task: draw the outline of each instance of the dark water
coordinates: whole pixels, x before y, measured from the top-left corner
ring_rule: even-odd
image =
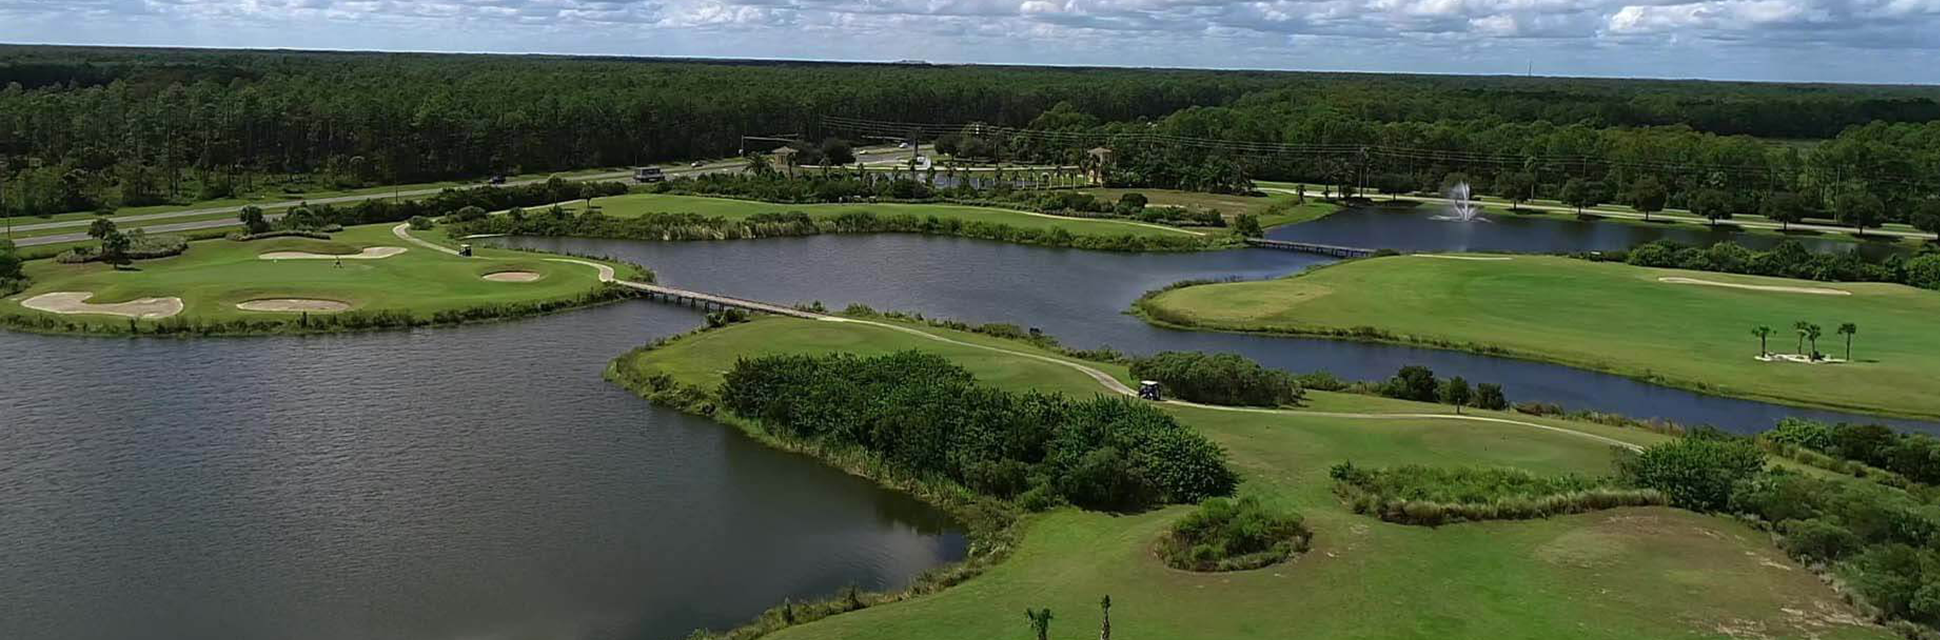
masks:
[[[778,453],[714,423],[655,408],[599,378],[606,361],[633,346],[698,324],[690,309],[635,302],[512,323],[453,329],[334,337],[191,340],[84,339],[0,333],[8,374],[0,389],[0,639],[484,638],[672,639],[700,626],[729,627],[784,599],[826,596],[853,582],[865,588],[893,587],[965,550],[948,521],[922,505],[801,457]]]
[[[1940,434],[1940,424],[1820,411],[1705,395],[1563,366],[1433,349],[1333,340],[1271,337],[1171,330],[1154,327],[1123,313],[1141,293],[1179,280],[1199,278],[1264,278],[1292,273],[1329,260],[1308,254],[1260,249],[1182,254],[1123,254],[1033,247],[963,239],[906,235],[822,236],[740,242],[670,243],[554,238],[513,238],[518,246],[614,256],[651,266],[667,285],[782,303],[817,301],[836,309],[850,303],[976,322],[1009,322],[1041,329],[1075,347],[1111,346],[1130,353],[1181,350],[1241,353],[1272,366],[1300,372],[1325,370],[1347,379],[1384,379],[1406,364],[1423,364],[1440,374],[1501,383],[1512,400],[1555,402],[1572,409],[1591,409],[1750,432],[1766,429],[1784,416],[1808,416],[1826,420],[1873,421]]]
[[[1861,252],[1862,256],[1877,260],[1894,253],[1909,253],[1912,245],[1843,241],[1811,236],[1784,236],[1715,230],[1688,224],[1633,224],[1486,213],[1484,221],[1463,222],[1434,219],[1446,213],[1441,207],[1426,205],[1413,208],[1391,209],[1372,207],[1344,210],[1315,221],[1273,228],[1266,236],[1272,239],[1409,251],[1505,251],[1526,252],[1626,250],[1639,244],[1666,239],[1689,245],[1706,246],[1728,240],[1754,250],[1765,250],[1790,237],[1814,252]]]

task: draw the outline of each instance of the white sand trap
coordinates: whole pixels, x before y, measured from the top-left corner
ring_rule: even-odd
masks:
[[[1809,364],[1838,364],[1847,362],[1847,360],[1825,356],[1818,360],[1812,360],[1809,356],[1798,354],[1778,354],[1774,353],[1756,357],[1753,359],[1764,362],[1787,362]]]
[[[388,246],[364,248],[359,254],[322,254],[294,251],[282,251],[259,254],[259,259],[268,260],[301,259],[316,260],[355,259],[369,260],[387,258],[406,252],[407,248]]]
[[[1410,254],[1418,257],[1457,260],[1484,261],[1508,261],[1513,259],[1512,257],[1502,256],[1467,256],[1432,254]]]
[[[518,283],[538,281],[542,276],[539,273],[527,271],[504,271],[487,274],[481,277],[486,280],[497,282],[512,282]]]
[[[339,301],[316,299],[263,299],[246,301],[235,305],[240,310],[263,312],[338,312],[350,309],[350,305]]]
[[[179,297],[145,298],[118,303],[90,304],[84,301],[93,296],[92,292],[52,292],[35,296],[22,301],[22,306],[41,311],[62,314],[102,314],[144,319],[167,318],[178,314],[185,308]]]
[[[1851,295],[1850,291],[1829,288],[1753,285],[1722,282],[1680,277],[1659,277],[1660,282],[1683,284],[1692,284],[1761,291],[1823,295]]]

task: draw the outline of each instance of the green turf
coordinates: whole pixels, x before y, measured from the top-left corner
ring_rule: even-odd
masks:
[[[1573,435],[1520,426],[1416,420],[1361,420],[1232,412],[1172,407],[1174,415],[1226,447],[1245,478],[1239,493],[1300,510],[1316,532],[1313,551],[1288,563],[1248,572],[1196,574],[1167,569],[1150,549],[1165,526],[1188,509],[1178,506],[1139,515],[1111,515],[1067,509],[1031,518],[1012,557],[976,579],[934,595],[853,613],[782,631],[776,638],[975,640],[1029,636],[1022,608],[1054,609],[1053,638],[1096,634],[1098,597],[1110,594],[1117,637],[1150,639],[1519,638],[1726,638],[1726,630],[1753,630],[1762,637],[1887,638],[1882,630],[1835,622],[1851,613],[1832,590],[1776,552],[1765,535],[1733,521],[1664,508],[1614,510],[1538,521],[1465,524],[1432,529],[1391,524],[1350,513],[1332,497],[1326,467],[1346,459],[1371,467],[1411,463],[1511,465],[1542,473],[1606,473],[1614,455],[1606,445]],[[948,344],[870,326],[786,319],[765,319],[690,337],[620,364],[673,374],[688,383],[714,384],[735,358],[766,353],[883,352],[912,348],[938,352],[965,366],[987,383],[1013,390],[1036,388],[1088,396],[1101,389],[1081,373],[1054,364]],[[1429,406],[1383,399],[1316,394],[1316,408],[1434,412]],[[1030,351],[1017,343],[932,328],[926,331],[960,340]],[[1621,431],[1596,425],[1550,421],[1557,425],[1605,435]],[[1628,430],[1625,438],[1645,443],[1659,436]]]
[[[1510,354],[1658,380],[1670,384],[1778,402],[1924,417],[1940,416],[1940,335],[1933,330],[1933,319],[1940,316],[1940,292],[1881,283],[1828,283],[1652,268],[1533,255],[1488,261],[1403,256],[1356,261],[1278,280],[1198,286],[1166,292],[1143,304],[1151,317],[1169,323],[1212,329],[1306,332],[1370,326],[1410,340],[1454,342],[1456,348],[1500,347]],[[1842,321],[1857,324],[1852,363],[1815,365],[1756,361],[1760,344],[1750,331],[1760,324],[1775,329],[1769,345],[1773,352],[1794,353],[1797,343],[1792,325],[1800,319],[1821,325],[1820,350],[1836,357],[1844,356],[1844,341],[1833,332]],[[1845,296],[1745,290],[1660,282],[1661,276],[1758,285],[1838,289],[1853,293]]]
[[[539,254],[481,248],[475,258],[462,258],[410,244],[392,234],[393,223],[348,228],[327,240],[285,237],[243,242],[220,239],[195,242],[181,256],[136,262],[132,270],[116,270],[104,264],[62,264],[49,259],[28,263],[26,272],[34,284],[29,290],[0,301],[0,313],[44,313],[22,307],[20,301],[38,294],[59,291],[88,291],[96,294],[89,303],[110,303],[140,298],[173,296],[183,298],[185,319],[285,318],[293,314],[241,311],[234,306],[241,301],[270,298],[308,298],[340,301],[362,311],[397,310],[420,315],[487,304],[572,298],[598,287],[597,271],[590,267],[549,261]],[[261,260],[257,255],[274,251],[300,251],[331,254],[356,253],[364,247],[407,247],[406,253],[377,260],[344,259],[340,268],[331,260]],[[483,274],[512,269],[543,274],[535,283],[507,283],[482,280]],[[118,316],[74,315],[66,317],[107,322],[127,322]]]
[[[618,217],[635,217],[650,213],[688,213],[738,219],[761,213],[799,211],[822,217],[865,211],[883,215],[904,214],[996,223],[1026,228],[1045,229],[1061,227],[1076,235],[1118,236],[1128,234],[1143,236],[1174,236],[1197,235],[1201,233],[1169,227],[1118,220],[1079,219],[984,207],[943,204],[870,203],[866,204],[777,204],[731,199],[660,194],[632,194],[595,200],[595,206],[608,215]],[[584,203],[574,203],[567,208],[577,211]]]

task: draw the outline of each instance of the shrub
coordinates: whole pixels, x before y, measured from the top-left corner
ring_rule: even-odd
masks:
[[[1234,354],[1209,354],[1193,352],[1162,352],[1148,357],[1135,358],[1131,365],[1131,373],[1136,377],[1157,381],[1173,394],[1187,401],[1224,405],[1278,406],[1298,403],[1304,396],[1299,382],[1291,373],[1267,368],[1250,359]]]
[[[1722,510],[1730,499],[1734,483],[1749,479],[1765,469],[1765,454],[1750,439],[1685,437],[1652,446],[1619,462],[1618,467],[1623,479],[1632,486],[1659,490],[1667,495],[1674,506],[1700,511]]]
[[[1801,520],[1787,520],[1779,523],[1778,530],[1784,536],[1781,547],[1794,557],[1817,561],[1829,561],[1836,560],[1860,548],[1861,543],[1858,537],[1844,527],[1816,518]]]
[[[407,220],[410,229],[420,231],[433,229],[436,223],[432,218],[421,215],[414,215]]]
[[[1661,505],[1667,502],[1662,494],[1653,490],[1626,490],[1612,487],[1610,482],[1573,475],[1541,477],[1519,469],[1495,468],[1437,468],[1414,465],[1385,469],[1365,469],[1348,462],[1330,468],[1330,475],[1336,482],[1336,492],[1356,512],[1399,523],[1430,526],[1467,521],[1544,518],[1555,515],[1626,506]]]
[[[969,373],[938,355],[909,351],[873,358],[840,354],[825,356],[773,356],[740,360],[727,372],[720,394],[722,405],[738,415],[756,420],[772,433],[829,446],[860,449],[892,469],[912,476],[944,478],[988,495],[1021,495],[1040,505],[1065,500],[1089,508],[1130,511],[1170,502],[1191,502],[1230,493],[1237,482],[1220,448],[1151,405],[1122,397],[1079,401],[1039,393],[1014,394],[978,385]]]
[[[1197,508],[1175,521],[1158,545],[1159,555],[1173,568],[1197,571],[1226,571],[1254,569],[1278,563],[1308,549],[1312,534],[1297,513],[1267,508],[1252,496],[1235,501],[1222,498],[1207,499]]]
[[[1415,365],[1409,365],[1401,368],[1394,377],[1390,379],[1382,389],[1382,395],[1394,398],[1432,403],[1437,402],[1440,386],[1431,370],[1426,367]]]
[[[1489,410],[1504,410],[1509,407],[1509,403],[1500,385],[1493,383],[1481,383],[1476,386],[1473,405],[1479,408]]]

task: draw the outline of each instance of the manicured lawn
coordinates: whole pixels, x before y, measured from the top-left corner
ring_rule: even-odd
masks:
[[[1733,521],[1664,508],[1624,509],[1537,521],[1453,525],[1434,529],[1390,524],[1348,512],[1332,495],[1326,468],[1347,459],[1370,467],[1410,463],[1508,465],[1543,473],[1607,474],[1614,455],[1608,445],[1574,435],[1511,425],[1402,419],[1366,420],[1169,407],[1168,411],[1226,447],[1244,479],[1239,493],[1300,510],[1316,533],[1313,551],[1287,563],[1249,572],[1196,574],[1167,569],[1151,552],[1155,538],[1185,507],[1122,516],[1066,509],[1032,517],[1012,558],[979,577],[935,595],[852,613],[783,631],[776,638],[963,639],[1029,637],[1023,607],[1053,608],[1052,638],[1096,635],[1098,598],[1111,595],[1114,633],[1126,638],[1530,638],[1724,638],[1727,630],[1753,629],[1764,637],[1887,638],[1885,631],[1834,621],[1851,613],[1834,592],[1774,549],[1766,535]],[[1080,372],[1052,363],[942,343],[874,326],[786,319],[764,319],[687,338],[618,364],[670,373],[691,384],[714,384],[735,358],[766,353],[885,352],[914,348],[940,353],[970,369],[984,382],[1012,390],[1041,389],[1088,397],[1102,388]],[[1384,399],[1314,394],[1317,409],[1404,412],[1439,411],[1433,407]],[[1544,422],[1646,444],[1660,436],[1578,423]],[[932,328],[924,330],[958,340],[1032,352],[1018,343]],[[1120,377],[1123,368],[1101,367]]]
[[[595,200],[595,205],[608,215],[618,217],[635,217],[650,213],[690,213],[734,219],[745,218],[754,214],[798,211],[821,217],[830,217],[846,213],[867,211],[882,215],[904,214],[996,223],[1026,228],[1047,229],[1059,226],[1076,235],[1140,236],[1197,235],[1201,233],[1176,228],[1117,220],[1097,220],[1063,217],[992,208],[943,204],[868,203],[864,204],[778,204],[719,198],[657,194],[632,194]],[[581,202],[567,206],[576,211],[585,204]]]
[[[323,299],[347,303],[356,311],[398,310],[420,315],[487,304],[571,298],[598,287],[597,272],[592,267],[548,261],[544,255],[482,248],[474,258],[462,258],[410,244],[392,235],[392,223],[349,228],[326,240],[287,237],[244,242],[221,239],[195,242],[181,256],[136,262],[133,270],[115,270],[104,264],[61,264],[49,259],[29,262],[26,271],[33,281],[31,289],[0,302],[0,313],[44,313],[22,307],[20,301],[46,292],[83,291],[95,293],[89,303],[110,303],[150,297],[181,297],[185,319],[290,318],[292,313],[242,311],[235,306],[244,301],[275,298]],[[405,253],[375,260],[344,259],[340,268],[330,259],[263,261],[258,255],[279,250],[352,255],[367,247],[407,247]],[[514,270],[540,273],[536,282],[513,283],[482,280],[483,274]],[[67,316],[79,320],[127,322],[119,317],[86,314]]]
[[[1457,343],[1454,347],[1481,350],[1492,345],[1519,356],[1554,361],[1726,394],[1779,402],[1923,417],[1940,416],[1940,334],[1932,330],[1940,316],[1940,292],[1880,283],[1828,283],[1652,268],[1539,256],[1517,256],[1509,260],[1468,260],[1404,256],[1350,262],[1278,280],[1190,287],[1161,294],[1143,305],[1151,317],[1169,323],[1210,329],[1310,332],[1359,327],[1375,327],[1407,340]],[[1833,331],[1844,321],[1857,324],[1852,363],[1814,365],[1755,360],[1760,348],[1751,328],[1762,324],[1775,330],[1768,345],[1773,352],[1793,353],[1798,342],[1792,324],[1800,319],[1821,325],[1820,351],[1843,358],[1845,341]],[[1661,282],[1663,276],[1750,285],[1842,290],[1852,295],[1820,295]]]

